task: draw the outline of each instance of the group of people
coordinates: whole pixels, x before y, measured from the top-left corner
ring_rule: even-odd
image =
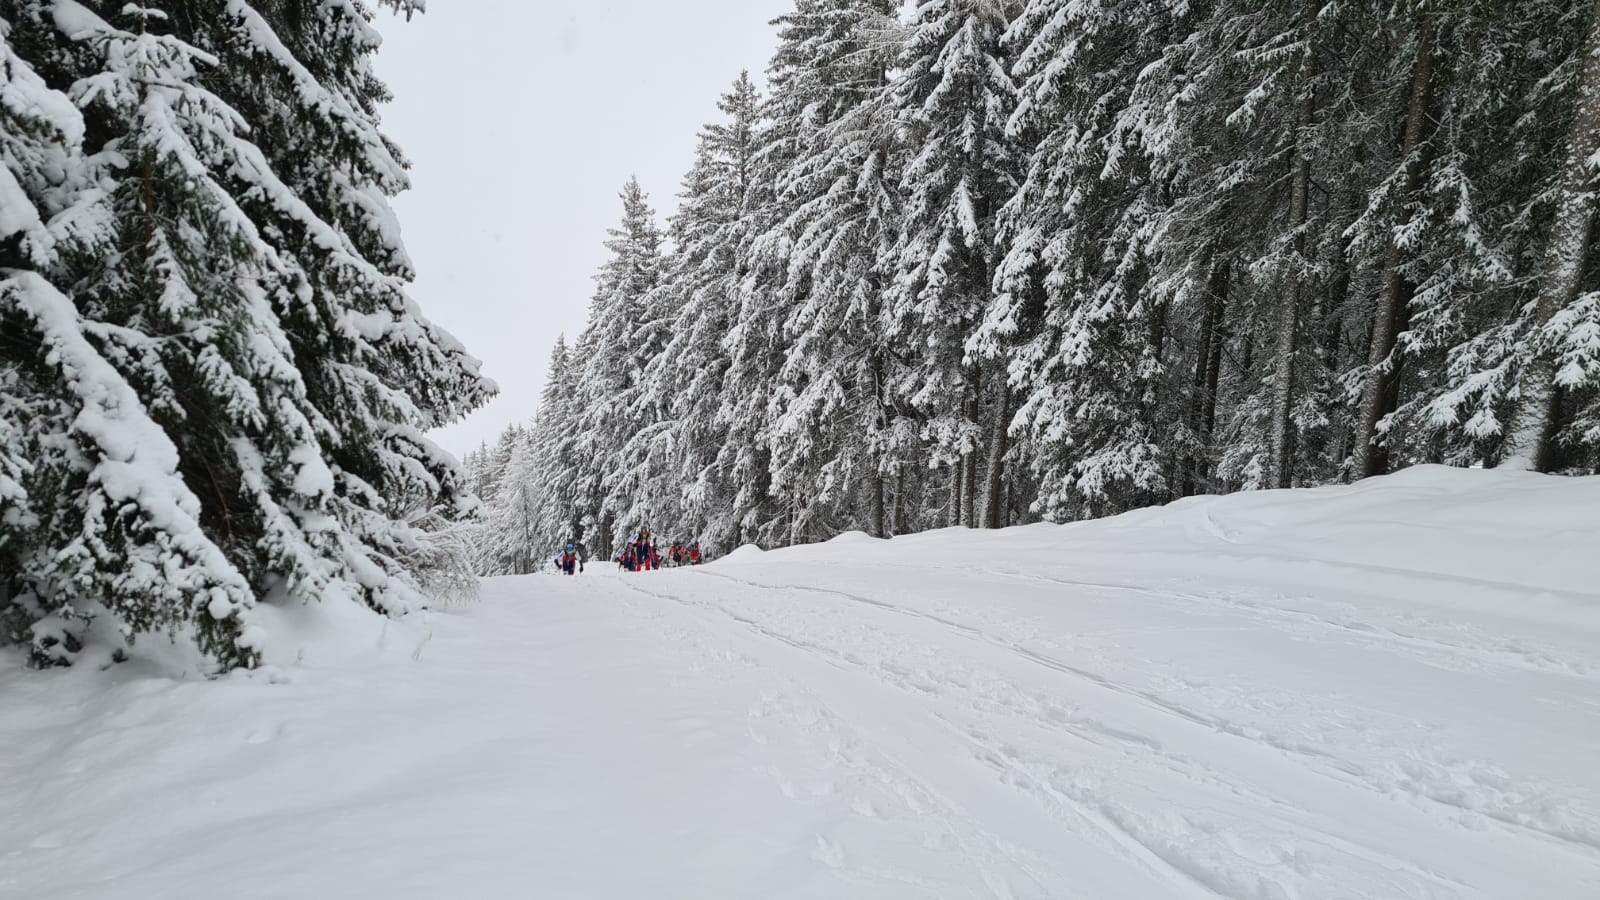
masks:
[[[664,558],[648,529],[642,529],[634,539],[625,543],[616,560],[621,569],[632,572],[660,569],[664,563],[670,567],[700,564],[703,558],[698,541],[685,542],[675,541],[671,543]],[[554,561],[557,570],[567,575],[581,573],[587,558],[586,548],[581,541],[568,541]]]
[[[631,572],[646,571],[660,569],[664,563],[671,567],[700,564],[702,556],[698,541],[686,543],[679,541],[671,542],[664,559],[654,539],[647,529],[641,529],[637,537],[623,546],[617,560],[620,568]]]

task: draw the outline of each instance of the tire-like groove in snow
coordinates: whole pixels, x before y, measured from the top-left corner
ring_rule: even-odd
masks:
[[[972,831],[971,837],[951,833],[962,854],[983,877],[985,887],[996,900],[1016,900],[1003,878],[997,879],[992,870],[992,857],[973,848],[970,843],[975,839],[987,844],[991,851],[1027,878],[1045,896],[1050,895],[1046,880],[1012,849],[1010,842],[981,826],[969,815],[962,815],[959,821]],[[819,647],[789,638],[732,613],[720,605],[694,602],[678,596],[641,587],[629,581],[623,581],[625,587],[643,596],[673,603],[685,608],[717,614],[741,626],[741,632],[746,633],[785,645],[811,658],[844,672],[855,672],[855,667],[843,664]],[[888,774],[904,788],[920,795],[951,813],[961,813],[960,804],[945,796],[932,784],[915,774],[891,753],[880,747],[875,749],[887,764]],[[812,694],[813,699],[838,721],[845,722],[823,699]]]
[[[951,632],[995,646],[1031,663],[1082,680],[1213,731],[1310,762],[1306,770],[1386,797],[1393,786],[1375,782],[1337,757],[1306,746],[1263,735],[1253,736],[1238,726],[1171,703],[1154,694],[1114,682],[1097,673],[1054,659],[978,629],[940,616],[833,589],[796,585],[768,584],[740,579],[723,573],[702,570],[696,574],[714,577],[748,588],[765,591],[790,591],[831,596],[915,619],[936,623]],[[1586,833],[1563,833],[1532,825],[1490,809],[1476,809],[1430,793],[1406,790],[1404,795],[1458,812],[1475,813],[1505,828],[1577,849],[1600,859],[1600,837]],[[1170,594],[1122,585],[1122,590],[1186,599],[1185,595]],[[731,617],[755,627],[763,627],[730,613]],[[1118,586],[1083,583],[1083,587],[1114,587]],[[1042,578],[1038,579],[1071,585],[1078,583]]]
[[[1041,790],[1030,793],[1034,801],[1045,800],[1047,804],[1083,823],[1122,851],[1132,862],[1186,894],[1212,899],[1226,896],[1107,816],[1041,785]],[[789,647],[836,669],[852,673],[864,671],[864,667],[823,646],[789,637],[717,603],[692,601],[680,596],[644,588],[626,581],[629,588],[639,593],[692,608],[711,610],[742,626],[748,632]],[[983,749],[980,759],[1002,760],[996,752],[941,716],[933,714],[934,721],[963,745]],[[724,575],[702,571],[698,574],[711,575],[745,587],[776,589],[748,583]],[[969,820],[998,850],[1006,842]],[[876,683],[903,692],[903,688],[875,679]],[[920,779],[912,777],[934,796],[940,796]],[[1005,764],[1017,774],[1027,776],[1014,764]],[[960,808],[951,801],[941,798],[949,806]],[[868,600],[869,605],[882,605]]]

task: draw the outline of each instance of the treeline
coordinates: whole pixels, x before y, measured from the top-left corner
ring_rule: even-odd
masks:
[[[480,565],[487,572],[524,571],[560,540],[581,534],[595,550],[642,523],[672,537],[697,536],[713,549],[816,541],[852,528],[883,536],[948,525],[988,526],[1103,515],[1194,494],[1338,482],[1421,462],[1592,472],[1600,461],[1600,284],[1590,228],[1600,116],[1600,7],[1596,0],[1192,0],[923,0],[905,21],[892,0],[801,0],[782,18],[766,98],[743,76],[721,100],[722,120],[704,129],[676,211],[660,231],[639,185],[629,182],[583,335],[556,348],[538,416],[468,458],[493,521]]]
[[[378,128],[377,110],[388,94],[369,64],[379,42],[366,4],[281,0],[0,0],[0,642],[27,645],[36,665],[68,664],[92,640],[107,659],[147,634],[189,642],[224,668],[256,665],[269,638],[254,612],[258,604],[356,603],[383,613],[400,613],[463,581],[465,553],[451,533],[477,509],[457,463],[423,435],[480,404],[494,389],[455,340],[427,321],[405,291],[413,274],[387,199],[407,186],[404,159]],[[421,0],[385,0],[408,14]]]

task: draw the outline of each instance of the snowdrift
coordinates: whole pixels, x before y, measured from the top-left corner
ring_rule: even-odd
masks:
[[[396,624],[284,610],[268,669],[213,681],[176,679],[149,659],[103,669],[24,673],[19,654],[0,654],[0,896],[63,897],[708,898],[1595,898],[1600,882],[1600,480],[1425,467],[1347,487],[1202,498],[1098,522],[981,532],[954,529],[881,541],[854,534],[814,547],[740,553],[699,568],[629,574],[594,565],[586,576],[489,579],[480,606]]]
[[[991,532],[955,528],[879,541],[848,535],[822,545],[774,551],[754,564],[908,563],[924,560],[1009,571],[1097,573],[1114,582],[1145,584],[1154,576],[1193,580],[1239,575],[1257,585],[1264,572],[1283,590],[1313,591],[1321,586],[1362,595],[1362,583],[1372,582],[1366,599],[1388,601],[1388,589],[1407,583],[1396,603],[1473,610],[1510,621],[1533,619],[1596,633],[1600,622],[1600,477],[1562,478],[1532,473],[1422,466],[1352,485],[1200,497],[1100,520],[1063,525],[1040,524]]]

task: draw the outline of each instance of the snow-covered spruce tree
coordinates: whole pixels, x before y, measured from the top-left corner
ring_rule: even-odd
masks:
[[[492,445],[487,442],[461,460],[464,477],[482,505],[482,511],[471,527],[476,532],[470,548],[470,564],[477,575],[513,575],[518,560],[525,560],[532,517],[531,500],[536,493],[524,489],[518,480],[528,478],[528,456],[525,446],[530,438],[530,428],[515,422],[499,434]],[[512,456],[517,456],[516,473],[512,472]]]
[[[1352,223],[1370,203],[1372,185],[1405,168],[1400,147],[1414,68],[1412,20],[1359,5],[1331,6],[1310,21],[1294,3],[1242,8],[1220,3],[1181,23],[1185,38],[1168,41],[1157,63],[1140,73],[1128,128],[1151,159],[1153,180],[1164,188],[1151,233],[1151,296],[1171,308],[1164,331],[1162,398],[1186,398],[1179,407],[1160,411],[1160,444],[1183,455],[1173,467],[1176,493],[1274,485],[1274,452],[1284,453],[1282,468],[1295,483],[1321,483],[1338,476],[1350,449],[1351,415],[1338,396],[1337,376],[1366,355],[1371,299],[1385,241],[1380,235],[1366,241],[1370,253],[1353,259],[1347,245]],[[1407,202],[1401,197],[1370,220],[1376,234]]]
[[[1574,361],[1572,389],[1557,386],[1554,452],[1545,463],[1551,468],[1593,468],[1599,461],[1591,429],[1595,407],[1592,349],[1584,350],[1585,336],[1594,334],[1593,308],[1583,300],[1595,277],[1587,272],[1570,311],[1557,319],[1557,332],[1576,340],[1574,357],[1560,356],[1561,339],[1535,325],[1538,292],[1561,191],[1561,177],[1589,29],[1589,7],[1554,1],[1515,4],[1484,0],[1439,16],[1431,117],[1435,123],[1413,224],[1405,231],[1408,285],[1416,285],[1404,313],[1410,325],[1401,335],[1399,406],[1383,427],[1382,439],[1395,467],[1426,460],[1463,465],[1497,462],[1507,454],[1520,393],[1540,352]]]
[[[488,473],[490,461],[490,451],[487,441],[482,441],[478,448],[466,452],[462,458],[462,467],[468,486],[481,502],[487,500],[485,488],[489,482]]]
[[[970,525],[989,524],[988,512],[997,510],[1004,474],[1004,432],[1010,420],[1009,383],[992,361],[990,343],[971,340],[993,299],[992,283],[1000,254],[995,231],[995,217],[1015,190],[1022,163],[1005,127],[1018,99],[1001,37],[1021,4],[1004,0],[923,0],[913,12],[910,35],[899,65],[901,76],[892,89],[907,160],[900,174],[905,201],[886,316],[889,336],[914,352],[913,363],[893,389],[926,417],[925,433],[933,463],[950,468],[949,523]],[[979,500],[984,499],[985,516],[978,515]],[[988,466],[979,465],[988,448]]]
[[[1151,195],[1161,210],[1152,220],[1152,297],[1181,308],[1203,306],[1192,315],[1167,316],[1178,328],[1164,331],[1162,354],[1180,353],[1165,363],[1163,397],[1190,397],[1158,415],[1163,445],[1182,453],[1168,464],[1181,492],[1195,490],[1203,476],[1212,490],[1323,482],[1337,474],[1342,455],[1338,438],[1348,420],[1332,398],[1340,364],[1331,349],[1344,343],[1340,330],[1351,293],[1344,232],[1361,204],[1351,200],[1347,186],[1363,177],[1377,120],[1359,105],[1377,96],[1386,105],[1393,92],[1379,89],[1350,100],[1353,83],[1390,85],[1382,32],[1350,12],[1365,7],[1335,5],[1316,14],[1300,3],[1244,5],[1197,6],[1151,70],[1140,74],[1134,100],[1156,117],[1134,127],[1164,196]],[[1203,335],[1180,326],[1199,320]]]
[[[669,222],[674,251],[664,280],[663,301],[677,307],[668,343],[651,368],[653,381],[669,387],[673,466],[661,476],[671,489],[680,490],[677,521],[657,523],[681,535],[694,534],[711,550],[727,550],[739,543],[754,489],[737,481],[732,467],[750,460],[756,449],[747,442],[733,447],[725,411],[736,405],[723,397],[726,390],[767,390],[766,385],[729,385],[729,373],[741,282],[746,274],[748,238],[752,230],[748,215],[758,146],[759,104],[747,77],[742,76],[718,102],[727,119],[704,127],[699,136],[694,164],[684,178],[679,207]]]
[[[499,491],[493,503],[488,505],[484,517],[484,533],[479,543],[477,571],[487,575],[527,574],[538,570],[551,544],[540,539],[539,527],[543,505],[546,499],[539,476],[539,458],[532,427],[515,426],[508,430],[510,451],[504,466]]]
[[[1546,471],[1556,468],[1561,444],[1587,445],[1594,459],[1600,409],[1600,292],[1583,290],[1590,265],[1594,229],[1596,165],[1600,158],[1600,2],[1577,3],[1576,21],[1587,18],[1583,39],[1575,45],[1568,87],[1566,132],[1559,148],[1559,167],[1552,172],[1548,192],[1553,209],[1537,274],[1537,295],[1531,311],[1530,333],[1517,389],[1516,410],[1503,453],[1508,464]],[[1576,413],[1570,410],[1569,394],[1583,401]],[[1572,421],[1580,424],[1575,434],[1570,428]]]
[[[75,289],[71,301],[57,293],[58,316],[96,340],[116,375],[131,416],[149,414],[166,447],[152,474],[179,474],[192,490],[206,458],[190,441],[224,440],[242,424],[265,425],[263,409],[288,411],[290,442],[307,432],[298,405],[277,395],[295,391],[277,325],[263,314],[256,286],[277,260],[213,173],[253,162],[253,148],[239,138],[241,124],[222,100],[196,83],[199,66],[215,62],[179,37],[154,32],[166,13],[129,7],[130,30],[114,27],[83,6],[66,3],[31,11],[32,40],[67,43],[50,55],[50,70],[87,114],[89,134],[110,136],[101,149],[80,161],[84,181],[100,189],[80,219],[96,229],[74,233],[85,242],[60,255],[55,278]],[[215,526],[227,521],[202,503],[183,503],[222,551],[211,562],[211,579],[229,585],[230,602],[209,603],[204,581],[162,586],[159,563],[140,579],[151,598],[125,588],[99,597],[57,582],[50,572],[22,572],[22,591],[40,594],[60,619],[86,618],[105,604],[131,635],[195,622],[204,648],[227,664],[250,664],[256,643],[244,635],[241,619],[251,600],[240,556]],[[66,507],[59,518],[84,531],[79,563],[78,585],[95,584],[95,569],[121,568],[108,514],[92,496]],[[304,578],[314,553],[290,544],[287,569]],[[85,357],[96,349],[86,341],[75,355]],[[64,339],[46,332],[44,346]],[[213,430],[213,417],[232,425]],[[199,428],[181,427],[200,418]]]
[[[1018,48],[1022,101],[1012,125],[1015,138],[1033,148],[1026,180],[1001,217],[1007,255],[986,329],[1032,336],[1011,349],[1012,367],[1026,386],[1018,428],[1032,442],[1040,478],[1040,511],[1056,517],[1112,512],[1202,490],[1268,484],[1274,447],[1293,456],[1284,468],[1303,481],[1324,480],[1337,470],[1333,389],[1350,280],[1340,235],[1361,205],[1346,198],[1387,136],[1349,95],[1354,70],[1390,85],[1389,45],[1367,39],[1377,28],[1333,6],[1309,22],[1296,4],[1083,4],[1037,0],[1019,18],[1008,39]],[[1277,332],[1270,351],[1256,336]]]
[[[1492,320],[1503,322],[1517,304],[1517,258],[1526,256],[1527,236],[1511,226],[1542,161],[1519,146],[1517,119],[1527,123],[1517,92],[1505,88],[1524,81],[1533,57],[1520,48],[1552,26],[1548,19],[1529,31],[1532,17],[1505,18],[1499,0],[1486,0],[1442,13],[1431,5],[1419,5],[1391,25],[1401,57],[1411,62],[1403,95],[1395,95],[1392,107],[1406,110],[1397,152],[1375,154],[1392,168],[1358,187],[1366,191],[1367,207],[1351,229],[1353,262],[1374,272],[1372,324],[1362,364],[1346,379],[1360,390],[1360,414],[1353,438],[1351,476],[1362,477],[1425,461],[1469,461],[1483,458],[1484,444],[1429,412],[1441,394],[1451,392],[1446,361],[1450,348],[1468,339],[1457,327],[1471,320],[1476,331]]]
[[[59,477],[67,476],[78,482],[67,489],[81,494],[93,452],[92,435],[82,436],[92,452],[81,454],[85,462],[76,466],[59,454],[52,461],[39,445],[39,436],[71,436],[74,383],[57,368],[45,365],[49,353],[40,342],[40,323],[62,309],[56,295],[39,296],[41,279],[36,270],[55,266],[57,250],[44,222],[68,199],[59,192],[63,178],[79,161],[83,127],[81,116],[65,95],[51,89],[13,48],[8,12],[0,16],[0,573],[44,568],[36,555],[50,545],[29,488],[46,477],[40,470],[54,462]],[[0,584],[0,643],[33,643],[32,627],[47,614],[37,593],[8,579]],[[59,654],[75,652],[52,634],[47,649]],[[70,305],[66,322],[77,342],[83,341]],[[141,523],[140,532],[153,532],[152,523]]]
[[[771,452],[772,490],[792,518],[789,539],[794,542],[818,540],[852,528],[887,537],[892,527],[893,496],[900,472],[921,470],[896,454],[917,448],[894,446],[897,414],[887,390],[897,360],[887,346],[881,320],[888,253],[899,227],[893,108],[887,101],[888,72],[900,54],[900,32],[890,0],[802,0],[793,12],[779,18],[779,46],[769,71],[770,146],[782,146],[785,161],[774,177],[775,222],[757,243],[784,247],[783,269],[771,286],[786,317],[781,339],[786,355],[777,376],[766,442]],[[899,432],[914,432],[908,420]]]
[[[1167,461],[1155,430],[1153,400],[1160,370],[1158,339],[1165,324],[1166,302],[1152,296],[1148,286],[1155,221],[1165,198],[1157,195],[1145,136],[1126,123],[1151,110],[1134,102],[1141,70],[1156,63],[1176,25],[1161,4],[1128,3],[1105,7],[1036,1],[1016,20],[1006,39],[1016,52],[1021,101],[1010,125],[1012,137],[1032,148],[1024,180],[1000,216],[1006,252],[996,280],[999,291],[979,334],[1005,348],[1018,389],[1017,431],[1029,442],[1039,490],[1035,511],[1052,519],[1101,514],[1147,503],[1165,494]]]
[[[97,450],[73,461],[97,492],[117,482],[94,466],[129,462],[155,485],[165,470],[181,481],[160,526],[172,531],[188,515],[194,533],[157,541],[126,502],[111,504],[51,487],[57,560],[79,559],[72,577],[20,566],[8,593],[31,598],[59,621],[109,611],[128,640],[142,632],[194,628],[202,649],[224,665],[252,665],[262,636],[246,624],[248,606],[266,594],[307,601],[353,599],[390,613],[417,603],[421,570],[440,563],[441,548],[425,532],[471,509],[453,462],[420,434],[473,405],[491,389],[459,346],[422,319],[403,291],[408,276],[384,195],[404,185],[352,175],[346,199],[384,227],[382,263],[367,257],[378,247],[321,218],[266,152],[272,117],[260,111],[305,105],[322,115],[339,106],[246,4],[167,3],[163,9],[62,3],[23,3],[17,43],[39,53],[39,71],[83,109],[85,144],[79,152],[83,202],[51,220],[59,234],[56,264],[43,274],[61,289],[55,321],[47,326],[34,308],[44,347],[76,345],[45,360],[74,359],[69,380],[95,370],[90,353],[108,364],[97,380],[121,379],[123,389],[80,399],[86,410],[113,403],[129,434],[145,427],[147,440]],[[325,42],[363,72],[373,42],[336,26]],[[296,148],[271,147],[278,155],[338,161],[341,152],[304,127]],[[383,147],[371,109],[347,114],[341,127]],[[140,566],[122,545],[146,539],[172,559]],[[242,42],[261,54],[245,68],[216,51]],[[281,75],[271,94],[250,91],[251,76]],[[344,9],[310,17],[336,19],[357,13]],[[275,12],[286,23],[304,23],[307,17]]]
[[[552,349],[547,376],[531,435],[531,475],[537,500],[536,517],[532,529],[535,551],[558,546],[570,539],[587,540],[589,536],[584,527],[576,475],[582,464],[573,454],[579,420],[579,409],[575,403],[578,387],[577,379],[580,363],[568,348],[564,336],[560,336]]]
[[[47,56],[55,39],[28,10],[16,10],[25,28],[17,35],[10,21],[0,18],[0,243],[0,430],[5,438],[0,464],[0,640],[29,644],[36,665],[70,664],[80,647],[79,634],[84,617],[105,610],[118,618],[127,635],[194,623],[202,647],[227,663],[250,664],[256,657],[259,634],[249,631],[242,615],[252,599],[247,586],[220,549],[200,528],[200,502],[179,477],[179,453],[133,389],[91,339],[99,323],[88,322],[51,280],[62,278],[63,257],[107,251],[110,227],[84,160],[85,122],[66,93],[51,88],[13,46]]]
[[[682,399],[678,386],[682,375],[671,370],[669,349],[682,323],[683,302],[676,276],[681,273],[674,262],[682,257],[662,257],[658,281],[643,297],[635,313],[630,368],[640,380],[629,402],[631,431],[621,449],[618,465],[606,475],[605,494],[618,541],[644,528],[669,529],[682,518],[683,492],[675,473],[679,458],[679,422],[672,410]]]
[[[746,71],[742,73],[730,92],[718,103],[727,121],[733,190],[739,198],[737,215],[717,239],[732,245],[735,264],[731,283],[732,326],[723,343],[728,359],[718,418],[728,431],[718,466],[728,474],[735,489],[733,501],[737,525],[733,543],[772,546],[793,543],[796,530],[795,506],[783,503],[772,491],[770,438],[767,427],[783,399],[774,384],[783,359],[785,323],[792,311],[776,289],[789,254],[787,237],[771,229],[781,211],[774,193],[777,174],[793,157],[794,147],[787,137],[773,134],[767,108]]]
[[[216,52],[228,71],[246,73],[225,96],[246,116],[273,166],[301,203],[250,193],[244,198],[252,213],[280,235],[281,251],[294,255],[304,275],[292,294],[278,293],[280,315],[322,425],[320,438],[335,476],[335,512],[350,534],[342,549],[344,577],[374,609],[400,609],[412,602],[408,572],[432,552],[420,522],[452,520],[471,513],[475,505],[453,460],[424,437],[424,431],[455,419],[481,404],[495,389],[456,340],[424,318],[405,290],[414,273],[386,198],[408,187],[404,159],[378,128],[377,108],[389,95],[370,67],[380,41],[366,6],[340,3],[304,10],[292,5],[255,8],[241,0],[225,0]],[[385,4],[408,14],[421,5],[410,0],[384,0]]]
[[[1357,225],[1356,232],[1382,247],[1377,298],[1373,305],[1365,371],[1361,377],[1360,403],[1353,440],[1353,473],[1357,478],[1381,474],[1389,469],[1394,442],[1380,434],[1399,404],[1403,356],[1397,352],[1399,335],[1407,329],[1412,288],[1406,272],[1407,249],[1421,221],[1420,196],[1427,164],[1435,149],[1432,139],[1438,119],[1435,102],[1439,17],[1424,4],[1414,6],[1398,18],[1405,33],[1400,45],[1409,49],[1410,73],[1406,80],[1402,133],[1398,148],[1396,171],[1375,191],[1369,211]],[[1367,230],[1381,231],[1382,238],[1362,234]]]
[[[518,425],[512,425],[503,431],[492,445],[486,443],[474,457],[471,465],[467,470],[469,484],[482,503],[491,504],[497,497],[504,478],[504,471],[519,429]]]
[[[1348,175],[1350,160],[1334,151],[1339,129],[1337,98],[1349,88],[1351,72],[1338,64],[1354,55],[1348,43],[1365,40],[1336,15],[1322,16],[1302,4],[1286,2],[1222,20],[1216,38],[1238,47],[1245,67],[1234,93],[1235,112],[1230,120],[1252,148],[1247,161],[1282,160],[1282,164],[1252,166],[1253,183],[1241,184],[1242,214],[1262,223],[1262,241],[1245,249],[1244,261],[1248,302],[1239,324],[1267,336],[1252,347],[1257,369],[1241,374],[1246,383],[1232,417],[1230,447],[1219,468],[1240,487],[1282,487],[1325,480],[1325,473],[1313,473],[1312,448],[1325,442],[1312,433],[1326,427],[1326,371],[1316,365],[1317,344],[1312,338],[1321,323],[1321,303],[1330,274],[1329,260],[1341,253],[1341,230],[1315,186]]]
[[[573,415],[577,438],[572,445],[576,491],[587,530],[593,528],[590,552],[608,553],[618,529],[630,527],[618,517],[629,500],[618,488],[618,477],[629,461],[623,455],[630,439],[654,418],[660,383],[646,377],[646,370],[657,349],[663,325],[652,294],[661,280],[662,238],[647,198],[635,178],[629,181],[622,190],[623,214],[619,227],[609,230],[606,246],[612,255],[596,276],[596,290],[591,302],[589,323],[575,347],[582,368]]]

